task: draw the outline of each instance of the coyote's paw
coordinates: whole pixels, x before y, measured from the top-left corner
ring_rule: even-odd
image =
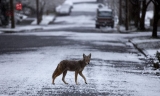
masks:
[[[67,85],[68,85],[68,83],[64,83]]]
[[[78,83],[76,83],[76,85],[81,85]]]
[[[85,82],[86,84],[88,83],[86,82]]]

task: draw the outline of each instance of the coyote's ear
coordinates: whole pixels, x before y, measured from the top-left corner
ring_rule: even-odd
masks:
[[[85,56],[87,55],[83,54],[83,58],[87,57]]]
[[[90,59],[91,57],[91,52],[89,55]]]

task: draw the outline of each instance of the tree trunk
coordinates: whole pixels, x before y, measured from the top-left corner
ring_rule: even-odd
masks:
[[[43,15],[45,4],[44,2],[43,5],[41,1],[41,4],[39,12],[39,22],[41,22],[43,18]]]
[[[36,0],[36,4],[37,14],[37,24],[38,26],[40,22],[39,11],[39,0]]]
[[[137,0],[129,0],[132,5],[133,6],[129,9],[131,10],[130,15],[130,17],[133,21],[134,19],[134,26],[139,29],[140,15],[140,8],[141,2],[140,2]]]
[[[135,27],[139,28],[137,27],[139,27],[140,15],[140,5],[136,6],[138,7],[136,10],[135,15],[136,13],[135,20]]]
[[[140,30],[145,30],[145,20],[146,10],[147,8],[146,1],[144,0],[142,4],[143,5],[142,8],[142,14],[140,20]]]
[[[154,14],[153,27],[152,36],[153,38],[157,38],[157,32],[158,22],[159,18],[158,17],[159,13],[158,15],[159,12],[158,5],[155,5],[154,10]]]
[[[119,25],[123,24],[122,23],[122,8],[121,10],[122,6],[122,0],[119,0]]]
[[[129,1],[127,0],[126,1],[126,10],[125,8],[126,13],[126,17],[124,18],[126,18],[125,23],[125,29],[128,30],[129,28],[129,8],[128,10],[129,6],[128,8]]]

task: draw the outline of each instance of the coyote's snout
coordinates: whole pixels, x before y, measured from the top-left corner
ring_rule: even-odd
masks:
[[[62,81],[66,84],[69,84],[65,81],[65,77],[66,75],[68,70],[71,71],[75,71],[75,81],[77,85],[78,83],[77,84],[77,79],[78,73],[83,78],[86,84],[87,84],[86,78],[85,77],[82,73],[83,70],[85,66],[89,64],[91,58],[91,54],[90,53],[87,57],[84,53],[83,56],[83,60],[75,61],[64,60],[60,62],[57,66],[57,67],[54,72],[52,76],[52,84],[54,84],[54,81],[56,77],[63,73]]]

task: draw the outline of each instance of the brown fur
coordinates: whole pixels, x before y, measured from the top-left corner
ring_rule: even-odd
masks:
[[[62,81],[66,84],[69,84],[65,81],[65,77],[67,73],[67,71],[75,71],[75,81],[77,85],[78,83],[77,84],[77,79],[78,73],[83,78],[86,84],[87,84],[85,76],[82,74],[82,72],[85,66],[89,64],[91,58],[91,54],[90,53],[87,57],[84,53],[83,55],[83,60],[75,61],[64,60],[59,63],[52,76],[52,84],[54,84],[54,81],[56,77],[63,73]]]

